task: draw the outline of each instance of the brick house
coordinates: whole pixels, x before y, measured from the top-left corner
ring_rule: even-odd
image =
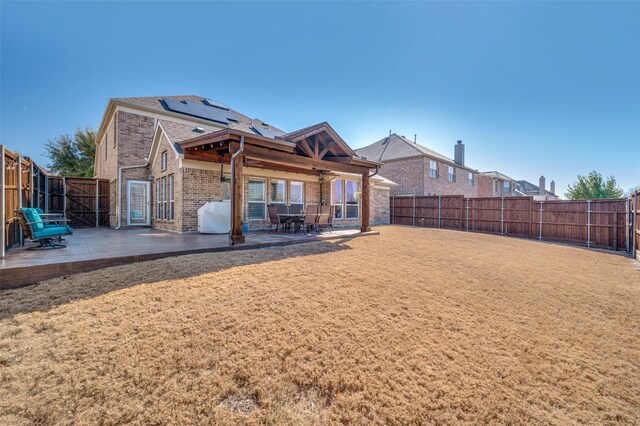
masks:
[[[478,171],[464,165],[464,145],[460,140],[455,146],[455,158],[454,160],[395,133],[370,145],[356,150],[357,154],[361,157],[383,163],[379,170],[383,175],[397,184],[391,191],[391,195],[463,195],[467,197],[478,197]]]
[[[234,153],[246,148],[239,156],[242,160],[238,165],[242,172],[237,183],[238,203],[242,221],[252,229],[262,229],[268,225],[267,205],[274,204],[298,205],[329,204],[336,206],[335,226],[389,222],[389,192],[396,184],[375,173],[379,163],[360,159],[326,122],[297,132],[287,133],[258,119],[252,119],[215,101],[197,96],[168,96],[162,97],[121,98],[110,99],[98,131],[94,169],[95,177],[110,180],[110,227],[148,226],[176,232],[197,231],[197,209],[209,201],[231,200],[233,192],[232,161]]]
[[[539,179],[539,186],[525,180],[520,180],[516,182],[516,195],[521,196],[532,196],[537,201],[557,200],[559,198],[555,191],[555,183],[552,179],[550,183],[550,190],[546,190],[545,177],[542,175]]]
[[[504,174],[497,171],[481,172],[478,177],[478,197],[491,197],[514,196],[516,195],[516,180]]]

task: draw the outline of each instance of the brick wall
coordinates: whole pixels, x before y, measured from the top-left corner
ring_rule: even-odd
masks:
[[[424,160],[420,157],[413,158],[407,158],[399,160],[385,162],[379,170],[380,175],[399,185],[390,190],[392,195],[409,194],[421,195],[423,190],[422,169]]]
[[[438,178],[432,178],[430,175],[430,159],[424,156],[425,168],[425,174],[424,191],[422,195],[463,195],[466,197],[477,197],[478,191],[478,175],[473,172],[474,182],[473,186],[470,185],[468,175],[469,171],[465,169],[442,162],[437,162],[439,174]],[[455,182],[450,182],[448,178],[448,169],[451,165],[455,171]]]
[[[183,174],[179,167],[179,161],[174,151],[164,133],[160,138],[157,154],[155,159],[150,159],[149,171],[148,175],[151,180],[151,218],[152,226],[156,228],[161,229],[179,232],[182,230],[182,211],[183,197],[184,193],[183,188]],[[158,199],[157,186],[158,179],[166,178],[167,183],[170,175],[174,175],[174,220],[164,219],[158,219]],[[167,152],[167,165],[166,170],[162,170],[162,153]]]
[[[372,185],[370,213],[370,225],[383,224],[390,224],[390,188]]]
[[[127,112],[119,111],[116,113],[115,126],[116,143],[117,147],[117,167],[143,164],[149,153],[153,138],[154,130],[154,119],[152,118]],[[127,180],[150,180],[150,174],[148,166],[143,168],[139,168],[123,170],[121,184],[121,226],[126,226],[127,222]]]
[[[493,179],[488,176],[479,175],[478,178],[478,197],[492,197],[495,195]]]
[[[478,175],[474,173],[474,186],[469,185],[468,170],[454,166],[456,177],[454,182],[448,182],[448,168],[450,164],[441,161],[437,161],[439,177],[435,178],[430,177],[430,157],[414,157],[384,162],[378,173],[399,185],[391,189],[391,195],[411,194],[416,195],[464,195],[468,197],[477,197],[477,187]]]

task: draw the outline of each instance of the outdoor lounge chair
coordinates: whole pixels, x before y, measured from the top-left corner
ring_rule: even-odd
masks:
[[[16,211],[17,218],[27,238],[39,244],[31,249],[43,248],[56,249],[66,247],[62,242],[62,236],[73,235],[74,229],[65,224],[61,225],[45,226],[45,223],[49,223],[53,222],[64,223],[62,219],[42,219],[36,210],[32,208],[21,208]]]
[[[332,206],[326,205],[322,205],[320,208],[320,212],[318,216],[318,220],[317,225],[320,232],[324,228],[328,228],[331,233],[333,231],[332,226],[332,217],[331,219]]]
[[[306,232],[308,232],[310,228],[317,232],[317,221],[318,217],[317,213],[317,209],[313,210],[308,207],[302,222],[303,230]]]
[[[66,221],[62,213],[46,213],[40,208],[34,208],[39,215],[43,220],[46,219],[43,223],[45,227],[58,226],[66,224]]]

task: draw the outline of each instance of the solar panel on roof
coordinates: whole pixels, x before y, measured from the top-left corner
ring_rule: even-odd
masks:
[[[214,108],[201,104],[189,101],[185,101],[187,107],[191,115],[225,124],[228,124],[228,121],[222,111],[218,109]]]
[[[239,121],[237,116],[232,112],[227,110],[228,111],[224,111],[223,113],[227,119],[231,121],[237,122]]]
[[[164,98],[163,101],[169,110],[186,114],[190,114],[190,113],[187,107],[184,103]]]
[[[283,132],[276,131],[272,129],[269,129],[257,126],[253,126],[253,128],[259,135],[270,138],[275,139],[275,137],[283,134]]]
[[[213,107],[214,107],[225,110],[229,110],[229,108],[225,105],[223,103],[210,99],[206,98],[202,101],[207,105]]]

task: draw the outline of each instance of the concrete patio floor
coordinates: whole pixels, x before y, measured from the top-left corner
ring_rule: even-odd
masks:
[[[8,250],[4,259],[0,259],[0,289],[15,288],[34,283],[44,279],[128,263],[194,253],[240,250],[296,244],[318,240],[336,239],[378,234],[374,231],[362,234],[358,228],[340,229],[320,234],[310,233],[280,233],[252,232],[246,233],[246,244],[230,246],[227,234],[222,235],[200,234],[179,234],[148,228],[115,230],[107,228],[87,228],[77,230],[66,242],[67,247],[54,250],[27,250],[37,245],[27,241],[24,247],[17,246]]]

